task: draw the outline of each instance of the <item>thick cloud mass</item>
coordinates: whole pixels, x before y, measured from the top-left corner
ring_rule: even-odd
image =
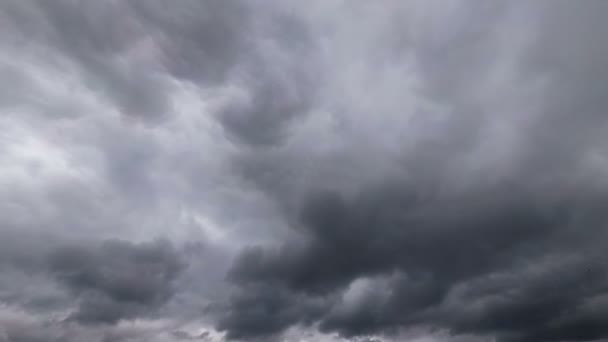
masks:
[[[371,1],[186,0],[180,1],[0,0],[0,342],[279,341],[415,341],[422,342],[499,341],[503,342],[600,341],[608,340],[608,181],[608,96],[608,30],[606,1],[529,0]]]
[[[50,257],[50,272],[70,289],[76,295],[81,297],[78,311],[74,315],[74,319],[86,322],[96,322],[113,323],[123,318],[147,313],[168,300],[172,294],[172,283],[182,267],[178,257],[170,246],[160,243],[137,246],[117,241],[107,241],[97,250],[91,250],[80,247],[66,247],[53,252]]]

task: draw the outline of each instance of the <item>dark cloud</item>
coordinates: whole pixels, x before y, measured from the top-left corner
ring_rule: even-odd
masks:
[[[257,300],[246,307],[261,307],[270,303],[262,293],[288,289],[300,295],[324,296],[345,291],[358,279],[391,276],[368,293],[363,293],[356,304],[343,310],[337,305],[329,305],[315,314],[322,330],[338,331],[347,336],[386,331],[403,326],[433,325],[459,332],[489,333],[505,331],[529,333],[559,318],[565,310],[574,310],[585,299],[602,293],[608,283],[605,276],[606,265],[596,259],[601,248],[592,240],[605,238],[605,231],[600,227],[607,217],[589,207],[604,202],[603,197],[593,198],[584,204],[548,198],[516,187],[487,189],[478,193],[444,199],[432,194],[426,198],[412,193],[414,189],[392,187],[372,189],[349,201],[332,194],[311,198],[302,215],[303,237],[295,244],[289,243],[275,250],[257,248],[243,253],[232,270],[233,279],[240,284],[255,284],[263,290],[256,292],[255,287],[245,287],[247,294]],[[460,307],[445,311],[443,306],[455,287],[495,274],[515,272],[521,265],[532,264],[549,255],[580,255],[581,261],[527,280],[517,276],[490,290],[494,296],[503,297],[484,303],[480,312],[466,320],[467,301],[459,303]],[[311,320],[305,316],[282,316],[293,324]],[[573,230],[572,225],[589,225],[588,234]],[[277,311],[285,310],[296,311],[293,303],[286,301]],[[579,215],[594,219],[589,222],[576,222]],[[264,322],[276,320],[258,321],[266,329],[277,329]],[[231,313],[238,318],[247,311],[243,309]],[[472,296],[468,300],[475,301],[490,294],[479,294],[480,298]],[[583,243],[585,252],[577,250]]]
[[[47,48],[57,61],[55,66],[75,68],[61,72],[78,72],[87,87],[115,105],[117,110],[126,115],[154,122],[167,118],[171,111],[171,95],[174,89],[171,80],[190,82],[202,88],[211,88],[228,84],[243,83],[248,98],[230,104],[221,116],[222,125],[239,140],[256,145],[273,143],[280,138],[277,133],[288,119],[305,110],[310,104],[311,82],[303,79],[310,76],[310,61],[303,63],[314,49],[297,47],[310,40],[297,17],[265,7],[259,9],[242,1],[185,1],[177,5],[168,5],[162,1],[151,1],[143,3],[136,1],[95,3],[64,0],[51,4],[39,1],[7,1],[3,3],[14,31],[9,47],[27,40],[34,40]],[[24,76],[18,74],[5,75],[23,82]],[[257,11],[263,21],[254,22],[252,15]],[[18,104],[28,101],[23,99]]]
[[[608,261],[605,257],[608,153],[605,136],[608,35],[604,18],[608,5],[603,0],[427,1],[287,1],[197,0],[165,1],[0,0],[0,221],[0,341],[219,341],[218,330],[229,340],[341,340],[364,341],[421,339],[432,341],[594,341],[608,338]]]
[[[25,313],[17,313],[7,315],[7,311],[3,310],[0,320],[0,341],[5,342],[36,342],[40,341],[63,342],[89,341],[96,342],[119,342],[162,341],[179,341],[179,339],[164,331],[162,327],[160,329],[152,324],[148,324],[134,323],[129,325],[108,327],[110,326],[83,326],[70,322],[58,322],[51,320],[37,320]]]
[[[397,171],[377,180],[339,185],[340,178],[319,178],[303,185],[296,180],[326,174],[324,167],[346,177],[351,170],[344,169],[340,157],[320,161],[288,145],[282,153],[249,155],[243,160],[243,175],[279,203],[294,233],[277,247],[252,247],[242,252],[231,270],[230,279],[255,301],[246,307],[263,307],[271,302],[280,307],[272,312],[290,312],[275,319],[256,321],[254,327],[240,325],[249,311],[233,306],[222,326],[232,337],[245,338],[277,333],[289,326],[318,321],[321,331],[338,332],[345,337],[379,333],[397,333],[404,327],[429,327],[459,334],[474,334],[524,341],[598,340],[606,337],[600,299],[608,284],[606,264],[601,258],[601,241],[606,241],[605,185],[597,180],[588,154],[605,150],[601,129],[606,125],[604,100],[599,96],[605,63],[585,54],[602,55],[605,28],[594,14],[602,11],[600,1],[584,6],[563,2],[547,5],[541,2],[464,7],[457,20],[463,20],[445,41],[423,36],[413,39],[422,62],[423,95],[444,106],[453,116],[433,127],[427,117],[413,123],[433,134],[416,140],[415,149],[398,155]],[[285,291],[295,298],[335,298],[310,316],[309,311],[299,312],[288,298],[278,304],[263,294]],[[503,138],[493,133],[497,126],[503,129],[516,128],[505,136],[509,150],[502,161],[492,161],[489,165],[504,165],[494,171],[484,169],[500,149],[485,151]],[[540,18],[538,23],[527,22],[529,36],[520,36],[512,24],[532,18]],[[345,160],[352,164],[372,158],[357,152]],[[544,84],[538,94],[544,101],[534,102],[533,84]],[[484,87],[510,98],[506,100],[492,97]],[[511,75],[499,74],[504,68],[513,68]],[[521,51],[503,51],[501,44]],[[586,306],[597,300],[593,313]],[[378,141],[383,133],[376,131]]]
[[[180,79],[184,79],[205,85],[211,85],[225,80],[231,70],[239,65],[244,57],[248,55],[254,43],[250,37],[255,33],[252,19],[253,6],[244,1],[184,1],[179,4],[168,4],[163,1],[156,0],[143,3],[138,1],[129,1],[128,6],[136,13],[148,32],[157,35],[157,43],[162,55],[162,66],[171,74]]]
[[[62,248],[52,253],[50,260],[50,271],[53,276],[79,297],[79,309],[72,317],[80,322],[93,323],[114,323],[122,319],[128,319],[149,314],[166,302],[173,294],[173,283],[183,266],[177,253],[167,242],[159,242],[137,245],[128,242],[114,241],[107,241],[97,248],[91,249],[79,246]]]
[[[2,258],[0,286],[0,342],[69,341],[96,341],[100,342],[145,341],[173,341],[169,332],[176,327],[168,325],[158,318],[161,309],[173,295],[174,283],[184,266],[181,255],[166,241],[137,244],[116,240],[107,241],[102,244],[72,241],[68,247],[65,241],[49,238],[44,243],[32,236],[20,236],[16,233],[10,241],[2,240],[9,245],[16,245],[14,249],[3,249],[9,258]],[[26,254],[28,258],[20,258]]]
[[[226,106],[220,115],[220,121],[228,133],[239,143],[244,143],[253,147],[275,145],[282,142],[287,134],[288,127],[297,117],[305,114],[312,104],[314,93],[314,84],[305,73],[310,71],[301,65],[285,66],[285,70],[281,70],[274,76],[272,70],[255,71],[245,82],[245,88],[248,92]],[[277,68],[272,65],[266,66],[261,65],[256,68]],[[301,70],[290,70],[297,68]]]
[[[288,134],[290,125],[297,124],[294,120],[306,114],[313,109],[318,99],[318,93],[325,81],[320,72],[319,52],[320,42],[312,36],[311,29],[307,28],[303,20],[288,12],[279,10],[268,13],[269,20],[259,27],[260,34],[266,40],[253,48],[245,57],[239,66],[238,74],[233,82],[242,91],[235,99],[222,108],[219,118],[220,123],[233,139],[240,143],[255,147],[275,145],[283,142]]]
[[[229,72],[241,63],[241,59],[247,56],[250,44],[247,36],[252,34],[248,6],[238,1],[208,1],[202,2],[188,1],[175,5],[168,5],[162,1],[138,2],[106,2],[100,3],[63,0],[52,4],[35,0],[20,2],[7,0],[1,4],[7,14],[12,35],[7,37],[8,48],[16,48],[28,41],[35,41],[47,49],[56,63],[50,66],[74,68],[63,72],[79,72],[85,85],[103,98],[115,104],[117,110],[128,116],[138,117],[155,122],[170,115],[171,78],[190,81],[203,86],[217,85],[226,80]]]
[[[210,336],[209,332],[204,332],[197,335],[192,335],[186,332],[182,331],[175,331],[171,334],[179,340],[196,341],[209,341]]]
[[[118,110],[128,115],[157,119],[166,113],[169,105],[167,95],[170,89],[154,66],[144,61],[132,60],[125,56],[129,49],[137,48],[137,44],[144,38],[142,28],[138,19],[128,7],[115,3],[98,3],[62,1],[53,4],[37,1],[27,2],[32,7],[18,12],[22,23],[37,20],[38,24],[34,27],[26,26],[23,39],[37,39],[48,45],[52,53],[56,53],[58,58],[64,58],[82,73],[83,81],[93,90],[116,104]],[[31,12],[39,14],[40,18],[31,18]]]
[[[225,312],[218,324],[218,329],[227,331],[228,339],[245,339],[259,337],[276,338],[280,332],[296,323],[306,325],[314,324],[314,320],[327,306],[328,298],[316,298],[294,292],[278,286],[258,286],[254,284],[245,288],[242,292],[237,293],[226,307],[221,310]]]

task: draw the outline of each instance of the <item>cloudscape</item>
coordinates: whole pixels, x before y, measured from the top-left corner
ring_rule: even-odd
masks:
[[[602,0],[348,0],[0,0],[0,342],[281,342],[573,342],[608,341],[608,1]]]

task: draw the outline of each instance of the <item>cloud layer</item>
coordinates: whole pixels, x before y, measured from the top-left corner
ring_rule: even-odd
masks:
[[[608,153],[606,101],[608,27],[604,19],[608,4],[603,0],[573,1],[349,1],[84,1],[0,0],[0,333],[0,342],[59,341],[407,341],[600,341],[608,338],[608,260],[605,255]]]

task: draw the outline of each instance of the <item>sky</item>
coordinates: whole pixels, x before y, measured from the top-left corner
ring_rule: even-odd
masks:
[[[0,342],[398,342],[572,342],[608,340],[608,136],[608,1],[602,0],[348,0],[0,0]]]

